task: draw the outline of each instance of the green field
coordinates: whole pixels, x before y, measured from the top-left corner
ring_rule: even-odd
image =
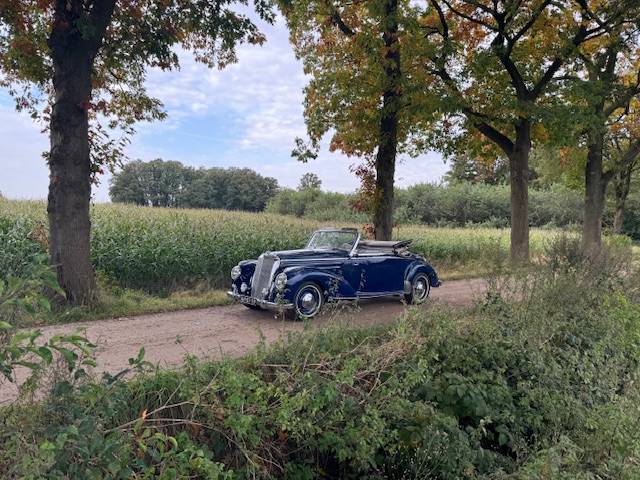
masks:
[[[181,210],[149,208],[126,205],[98,204],[92,208],[92,257],[95,268],[124,287],[139,288],[150,290],[173,289],[205,281],[212,286],[221,287],[226,285],[229,270],[241,259],[255,258],[262,252],[302,247],[312,230],[328,224],[285,216],[216,210]],[[403,226],[395,229],[397,238],[413,238],[415,242],[412,250],[425,256],[437,267],[444,269],[474,262],[484,262],[486,254],[506,253],[508,246],[508,231],[496,229],[443,229],[420,226]],[[3,238],[12,240],[3,242],[3,256],[7,271],[19,269],[20,259],[42,249],[46,241],[46,226],[45,205],[40,202],[2,201],[0,205],[0,222]],[[535,231],[532,237],[533,252],[539,252],[555,233],[548,231]]]
[[[261,252],[300,248],[314,229],[328,225],[319,222],[263,213],[234,212],[221,210],[184,210],[153,208],[116,204],[95,204],[92,209],[92,260],[96,269],[104,279],[121,287],[139,289],[151,292],[168,292],[196,286],[211,288],[225,287],[228,282],[228,272],[240,260],[257,257]],[[474,271],[486,270],[508,256],[509,232],[504,229],[472,228],[465,229],[433,228],[421,225],[401,225],[395,229],[395,237],[401,239],[411,238],[416,240],[411,250],[425,256],[444,277],[472,275]],[[43,202],[1,200],[0,205],[0,271],[19,274],[29,256],[46,248],[46,208]],[[531,237],[532,255],[538,256],[549,242],[561,233],[556,230],[533,229]]]

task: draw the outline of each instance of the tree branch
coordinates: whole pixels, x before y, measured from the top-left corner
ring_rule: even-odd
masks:
[[[344,35],[349,36],[355,36],[355,31],[346,24],[343,20],[337,8],[328,1],[327,0],[326,4],[331,10],[330,20],[332,24],[338,28]]]
[[[555,74],[565,62],[567,56],[578,46],[585,40],[587,33],[587,28],[582,24],[578,29],[571,42],[565,49],[564,53],[556,57],[540,79],[538,81],[531,90],[529,94],[529,99],[533,100],[537,99],[545,88],[553,78]]]
[[[445,5],[454,13],[458,16],[467,20],[471,22],[485,27],[494,32],[498,32],[498,29],[494,26],[486,22],[469,15],[465,14],[462,12],[454,8],[448,0],[442,0]],[[472,2],[467,2],[472,4]]]
[[[90,53],[93,58],[96,55],[103,41],[107,28],[111,22],[115,7],[116,0],[95,0],[89,14],[92,24],[95,30],[90,42]]]
[[[504,152],[508,156],[512,155],[514,148],[514,143],[505,135],[492,126],[485,122],[480,122],[475,125],[476,129],[499,146]]]

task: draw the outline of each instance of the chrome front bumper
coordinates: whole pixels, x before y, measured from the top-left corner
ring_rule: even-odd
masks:
[[[260,306],[260,307],[273,310],[289,310],[294,308],[294,305],[290,303],[283,303],[271,302],[264,300],[260,300],[253,297],[236,293],[232,291],[228,291],[227,294],[229,297],[244,304]]]

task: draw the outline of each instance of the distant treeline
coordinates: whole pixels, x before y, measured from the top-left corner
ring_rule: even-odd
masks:
[[[420,184],[404,189],[396,189],[395,220],[397,224],[414,223],[453,227],[475,226],[494,227],[508,227],[510,220],[510,194],[508,185],[495,185],[464,183],[447,184]],[[318,190],[280,190],[268,203],[266,208],[267,212],[298,216],[323,221],[344,221],[367,222],[367,215],[354,211],[351,206],[355,195],[325,192]],[[531,227],[566,227],[582,224],[584,194],[557,183],[546,189],[529,189],[530,211],[529,215]],[[631,196],[628,201],[623,232],[635,239],[640,239],[640,196]],[[605,224],[611,227],[614,215],[613,206],[609,205],[605,212]]]
[[[280,188],[276,179],[262,176],[249,169],[229,168],[195,169],[174,161],[155,160],[151,162],[136,161],[128,164],[112,180],[110,191],[112,201],[153,206],[259,211],[303,217],[324,222],[347,222],[366,223],[369,216],[355,210],[352,205],[356,195],[321,191],[321,181],[314,174],[305,174],[297,189]],[[420,184],[404,189],[396,189],[395,220],[397,224],[416,223],[438,226],[461,227],[467,226],[508,227],[510,220],[510,194],[508,185],[453,181],[449,184]],[[583,193],[558,183],[544,189],[530,189],[530,225],[536,227],[565,227],[581,224],[583,215]],[[635,239],[640,239],[640,195],[629,197],[623,232]],[[614,214],[611,204],[605,211],[605,225],[612,226]]]
[[[206,208],[234,210],[263,211],[270,198],[274,196],[278,189],[277,179],[262,176],[248,168],[222,168],[196,169],[175,161],[154,160],[149,162],[136,161],[126,164],[121,171],[112,178],[109,192],[113,202],[126,203],[158,207]]]

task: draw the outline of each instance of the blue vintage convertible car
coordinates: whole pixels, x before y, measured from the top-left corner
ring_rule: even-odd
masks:
[[[287,311],[294,317],[305,319],[316,316],[326,302],[392,296],[403,298],[409,303],[420,304],[428,298],[431,287],[437,287],[441,284],[435,271],[423,258],[408,251],[411,241],[375,241],[361,239],[359,230],[348,228],[319,230],[313,233],[305,249],[264,253],[256,260],[242,261],[231,270],[232,288],[227,294],[251,309],[269,308]]]

